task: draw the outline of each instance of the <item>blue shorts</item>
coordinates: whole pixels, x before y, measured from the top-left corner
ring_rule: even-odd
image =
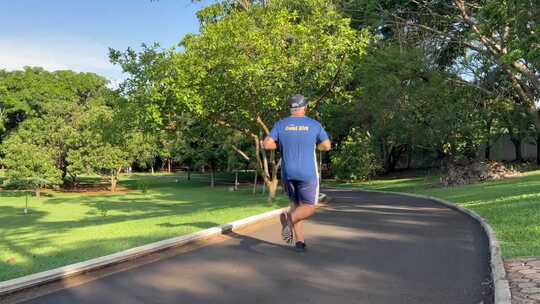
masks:
[[[296,204],[304,204],[315,205],[318,203],[319,189],[319,184],[317,179],[310,181],[288,180],[283,180],[283,187],[285,192],[288,196],[290,200]]]

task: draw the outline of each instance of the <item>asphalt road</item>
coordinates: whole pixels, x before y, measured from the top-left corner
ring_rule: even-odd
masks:
[[[58,304],[151,303],[347,303],[426,303],[433,304],[456,303],[490,303],[486,281],[489,277],[487,240],[478,224],[466,216],[428,200],[391,195],[342,190],[326,190],[332,201],[328,207],[319,209],[315,217],[306,224],[308,252],[298,254],[280,240],[279,225],[277,220],[268,223],[251,232],[232,234],[230,239],[127,270],[111,274],[75,287],[59,290],[26,302]]]

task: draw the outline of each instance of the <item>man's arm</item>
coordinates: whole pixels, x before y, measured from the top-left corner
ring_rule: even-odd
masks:
[[[317,136],[317,149],[321,151],[327,151],[331,150],[331,143],[328,135],[322,126],[323,125],[319,125],[320,127]]]
[[[263,148],[266,150],[275,150],[277,149],[277,145],[273,138],[267,136],[264,140],[263,144]]]
[[[319,144],[317,146],[318,150],[323,151],[327,151],[331,150],[331,143],[329,139],[325,140]]]

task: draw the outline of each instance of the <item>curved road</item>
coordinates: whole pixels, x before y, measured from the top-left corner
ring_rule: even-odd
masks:
[[[261,225],[252,231],[232,234],[228,240],[172,256],[127,270],[114,273],[80,285],[59,290],[26,302],[59,304],[64,303],[96,304],[113,303],[307,303],[389,303],[427,303],[431,304],[458,303],[490,303],[487,284],[489,275],[487,239],[476,222],[460,213],[428,200],[389,194],[367,193],[358,191],[327,189],[326,193],[333,199],[329,206],[319,209],[315,217],[306,224],[309,252],[297,253],[280,241],[278,220]]]

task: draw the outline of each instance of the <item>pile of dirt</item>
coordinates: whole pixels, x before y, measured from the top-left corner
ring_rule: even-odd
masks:
[[[454,186],[472,184],[485,181],[494,180],[498,180],[511,177],[515,177],[520,175],[519,171],[512,168],[508,168],[500,162],[491,161],[489,162],[479,162],[457,163],[452,163],[448,165],[446,174],[441,177],[441,183],[445,186]]]

